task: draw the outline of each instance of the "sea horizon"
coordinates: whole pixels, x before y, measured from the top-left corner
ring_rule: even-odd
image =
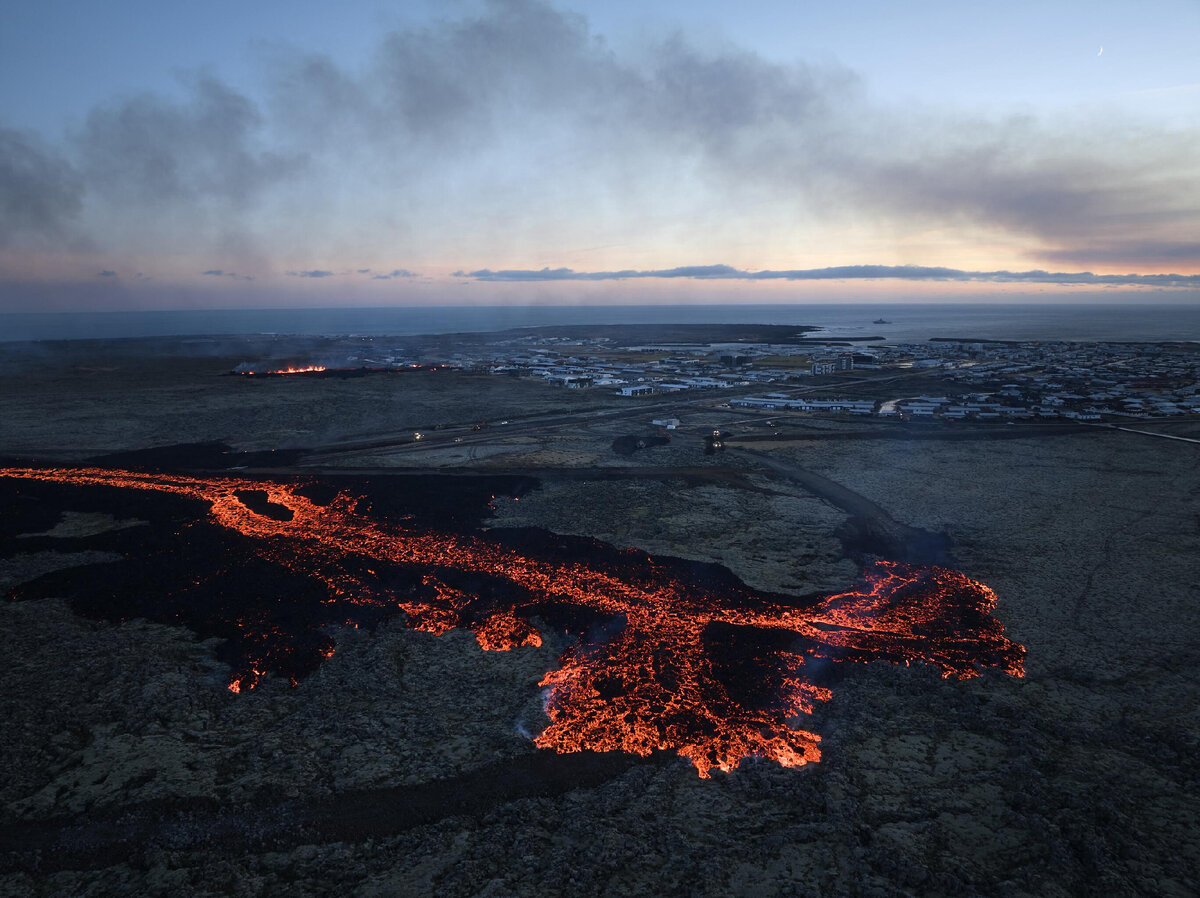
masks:
[[[894,303],[828,303],[761,305],[593,305],[465,306],[50,312],[0,313],[0,342],[246,335],[313,335],[399,336],[500,331],[514,328],[582,325],[729,324],[770,324],[815,327],[814,337],[881,337],[887,343],[923,342],[934,338],[1048,341],[1200,342],[1200,306],[1162,305],[974,303],[970,305],[926,302]]]

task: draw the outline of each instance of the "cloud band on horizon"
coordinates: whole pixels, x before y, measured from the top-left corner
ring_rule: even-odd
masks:
[[[943,267],[870,265],[838,266],[810,269],[748,271],[721,264],[699,266],[684,266],[666,269],[585,272],[562,268],[456,271],[453,276],[484,282],[594,281],[688,278],[703,280],[787,280],[791,281],[892,279],[922,281],[956,281],[1006,283],[1033,283],[1167,287],[1200,287],[1200,275],[1184,275],[1171,273],[1149,274],[1097,274],[1090,272],[1050,272],[1042,270],[1014,271],[970,271]]]

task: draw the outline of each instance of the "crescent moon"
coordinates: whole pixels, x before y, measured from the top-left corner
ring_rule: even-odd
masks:
[[[1098,56],[1102,55],[1103,51],[1103,46],[1101,46],[1098,55],[1097,53]]]

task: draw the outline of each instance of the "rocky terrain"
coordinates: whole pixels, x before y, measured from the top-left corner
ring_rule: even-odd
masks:
[[[0,603],[7,653],[1,672],[0,895],[421,895],[942,896],[1192,895],[1200,888],[1197,647],[1200,469],[1191,443],[1099,432],[994,441],[811,440],[770,447],[770,458],[840,483],[906,525],[949,536],[953,566],[999,593],[998,617],[1028,652],[1023,680],[991,672],[973,681],[945,681],[923,666],[838,665],[834,698],[804,724],[822,736],[822,762],[794,770],[755,760],[708,781],[678,757],[540,756],[528,738],[545,724],[537,682],[556,662],[564,642],[485,654],[469,633],[414,633],[397,620],[372,630],[342,629],[334,657],[294,689],[274,678],[252,693],[233,695],[215,646],[174,625],[81,619],[59,598]],[[612,424],[418,456],[353,457],[352,465],[518,468],[540,478],[540,488],[498,505],[488,527],[533,526],[725,565],[755,588],[803,593],[844,588],[859,572],[836,535],[848,514],[738,448],[706,458],[696,437],[618,458],[609,446],[622,427]],[[313,433],[474,420],[487,408],[544,410],[566,399],[528,383],[453,375],[427,390],[381,379],[231,384],[211,358],[123,360],[104,357],[6,364],[0,400],[0,454],[76,457],[188,440],[223,439],[241,448],[273,448]],[[142,522],[80,510],[54,518],[23,507],[4,509],[0,588],[7,589],[61,566],[129,563],[87,547],[95,535]]]

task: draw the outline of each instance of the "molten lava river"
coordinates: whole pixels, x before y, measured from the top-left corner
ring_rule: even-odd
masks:
[[[536,531],[508,539],[503,531],[458,533],[374,514],[362,497],[330,491],[323,504],[306,485],[226,476],[202,477],[93,468],[2,468],[4,479],[165,494],[192,503],[197,520],[161,537],[163,544],[187,542],[206,524],[239,548],[222,550],[228,581],[252,592],[257,570],[284,568],[290,587],[267,602],[230,601],[202,610],[183,599],[203,586],[207,572],[191,571],[174,587],[145,576],[141,588],[155,595],[134,614],[186,624],[204,635],[223,635],[233,647],[232,692],[251,690],[269,673],[297,679],[333,654],[336,628],[405,614],[410,627],[439,635],[457,626],[471,629],[483,649],[502,651],[542,643],[531,618],[572,635],[575,640],[542,681],[549,724],[533,741],[556,751],[678,752],[706,778],[714,768],[730,772],[746,757],[768,758],[788,767],[819,760],[819,736],[794,725],[831,691],[813,681],[826,662],[883,660],[934,665],[944,677],[975,678],[980,667],[994,667],[1020,677],[1025,649],[1004,637],[1002,625],[991,615],[997,597],[990,588],[951,570],[877,560],[848,591],[814,598],[755,592],[721,569]],[[170,613],[160,613],[164,591],[180,593]],[[109,580],[91,570],[90,582]]]

